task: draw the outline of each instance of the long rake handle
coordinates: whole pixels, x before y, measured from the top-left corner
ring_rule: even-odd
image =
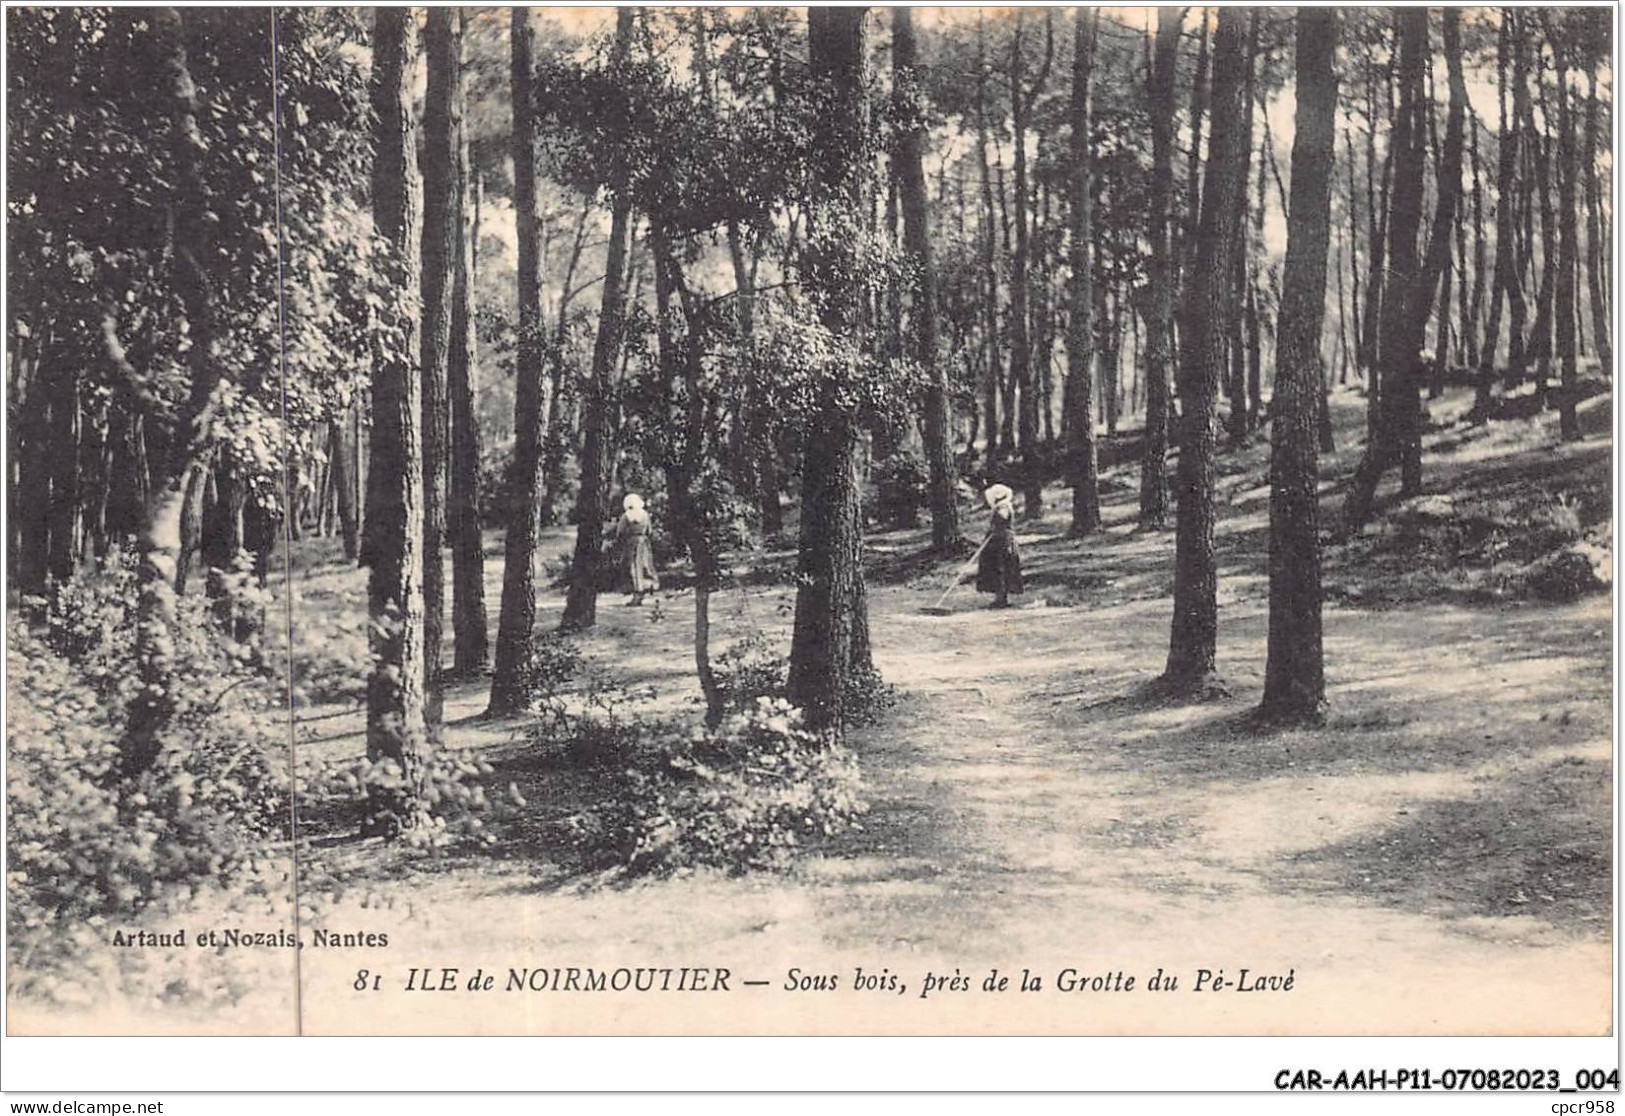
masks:
[[[976,566],[980,556],[991,538],[991,533],[982,542],[966,564],[959,572],[950,585],[931,607],[935,609],[940,607],[949,594],[957,587],[968,573]]]

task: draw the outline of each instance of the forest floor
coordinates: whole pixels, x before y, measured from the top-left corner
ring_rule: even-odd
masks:
[[[899,698],[877,723],[854,733],[869,809],[861,825],[787,872],[615,882],[579,870],[561,824],[616,778],[580,770],[522,720],[484,720],[485,684],[466,683],[447,694],[448,745],[493,763],[495,788],[515,782],[529,804],[490,851],[432,856],[334,834],[315,843],[332,891],[304,899],[317,925],[389,931],[389,950],[301,951],[302,1028],[322,1032],[945,1033],[1605,1033],[1609,1028],[1613,870],[1611,593],[1550,605],[1519,589],[1527,522],[1564,514],[1611,547],[1610,396],[1587,402],[1585,442],[1559,445],[1553,416],[1473,427],[1455,422],[1470,401],[1455,391],[1434,406],[1422,498],[1384,511],[1366,533],[1326,545],[1328,715],[1323,728],[1263,731],[1249,719],[1261,696],[1267,625],[1267,440],[1225,454],[1219,467],[1220,671],[1227,693],[1196,704],[1164,702],[1149,687],[1166,659],[1174,533],[1136,530],[1137,465],[1104,473],[1105,531],[1084,541],[1065,538],[1070,493],[1051,487],[1043,517],[1018,526],[1029,589],[1016,608],[995,612],[966,584],[949,597],[950,615],[926,614],[956,567],[918,563],[925,531],[872,534],[869,597],[875,662]],[[731,969],[738,996],[387,996],[351,988],[361,965],[398,983],[409,966],[505,973],[520,966],[719,966]],[[677,590],[640,609],[607,595],[582,646],[590,661],[654,712],[698,704],[690,638],[691,593]],[[714,649],[756,632],[787,648],[794,589],[782,579],[749,577],[714,601]],[[295,615],[355,630],[365,583],[317,540],[297,556]],[[305,709],[297,731],[305,755],[350,756],[363,749],[361,712],[331,703]],[[1340,448],[1322,466],[1328,524],[1357,457],[1363,398],[1334,396]],[[1291,991],[1193,996],[1199,971],[1293,976]],[[1134,992],[1055,990],[1063,968],[1088,976],[1134,975]],[[978,991],[993,967],[1017,981],[1024,968],[1044,983],[1040,993]],[[854,990],[856,968],[897,976],[904,993]],[[839,976],[835,992],[786,991],[791,972]],[[957,974],[972,988],[921,994],[926,973]],[[563,595],[553,587],[539,601],[538,629],[556,626]],[[488,601],[499,600],[501,546],[491,544]],[[540,553],[555,564],[570,538],[550,532]],[[1157,970],[1179,979],[1174,995],[1146,991]]]

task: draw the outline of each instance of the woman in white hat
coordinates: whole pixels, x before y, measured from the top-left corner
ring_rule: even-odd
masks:
[[[984,499],[991,510],[990,533],[981,550],[976,581],[978,591],[995,594],[992,608],[1009,608],[1008,594],[1024,592],[1020,555],[1013,532],[1014,509],[1012,489],[1003,484],[994,484],[984,491]]]
[[[632,596],[626,604],[640,606],[646,593],[659,591],[659,582],[650,539],[651,523],[642,498],[633,492],[623,498],[623,513],[617,525],[617,540],[620,551],[621,563],[630,584]]]

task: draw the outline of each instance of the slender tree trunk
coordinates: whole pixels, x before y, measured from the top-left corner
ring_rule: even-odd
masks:
[[[340,416],[331,422],[329,428],[329,449],[338,519],[346,558],[353,561],[358,558],[360,551],[360,529],[352,454],[358,452],[358,448],[350,445],[345,428],[348,424],[346,416]]]
[[[1578,308],[1576,286],[1579,253],[1576,196],[1576,167],[1574,114],[1571,110],[1566,27],[1560,22],[1566,13],[1553,15],[1543,11],[1555,57],[1558,143],[1558,216],[1559,244],[1555,299],[1555,343],[1561,366],[1560,421],[1561,438],[1565,441],[1575,441],[1581,438],[1576,409]]]
[[[542,438],[553,399],[547,380],[539,270],[540,240],[536,209],[537,112],[534,67],[534,30],[530,8],[513,8],[511,16],[511,72],[513,111],[514,206],[516,221],[518,316],[515,387],[515,449],[507,484],[503,585],[489,714],[508,715],[525,707],[532,661],[535,614],[535,550],[540,521],[540,489],[542,482]]]
[[[50,469],[48,569],[52,578],[60,584],[70,579],[76,564],[82,494],[79,454],[81,435],[80,379],[76,371],[64,367],[52,379],[50,390],[50,439],[47,448]]]
[[[1601,232],[1601,176],[1596,167],[1600,151],[1598,120],[1597,65],[1593,59],[1587,67],[1588,93],[1585,110],[1585,156],[1577,162],[1576,168],[1584,177],[1587,240],[1586,272],[1595,348],[1600,367],[1604,375],[1611,378],[1613,374],[1611,332],[1608,315],[1607,284],[1604,266],[1607,250]]]
[[[379,339],[373,355],[371,460],[363,552],[369,571],[370,646],[374,662],[368,688],[367,752],[370,760],[394,768],[398,778],[371,782],[363,833],[390,836],[421,821],[420,789],[428,751],[425,731],[422,556],[421,382],[416,365],[418,321],[410,310],[395,323],[397,336]],[[377,132],[372,184],[374,228],[391,249],[390,264],[397,291],[412,291],[418,284],[414,144],[411,113],[410,79],[415,51],[415,16],[409,8],[378,8],[374,14],[372,105]]]
[[[1176,481],[1177,513],[1173,618],[1165,684],[1178,693],[1201,690],[1214,673],[1217,629],[1216,570],[1214,550],[1214,507],[1215,399],[1226,355],[1226,320],[1234,308],[1231,296],[1237,249],[1234,214],[1239,196],[1245,195],[1248,143],[1240,128],[1245,109],[1246,60],[1242,9],[1225,8],[1220,10],[1214,48],[1212,103],[1213,125],[1197,240],[1197,255],[1183,335],[1180,395],[1182,405],[1180,451]]]
[[[460,122],[455,92],[459,71],[459,41],[454,10],[435,6],[429,9],[425,35],[428,77],[423,114],[424,139],[421,160],[423,172],[422,286],[421,429],[423,456],[423,561],[425,712],[431,746],[437,744],[442,730],[443,683],[442,670],[445,583],[444,556],[447,522],[446,502],[449,450],[449,416],[447,374],[452,332],[454,281],[461,227],[455,180]]]
[[[1521,285],[1517,272],[1517,224],[1515,182],[1521,131],[1508,115],[1507,63],[1516,31],[1516,11],[1503,8],[1500,24],[1497,57],[1499,120],[1499,145],[1496,197],[1496,252],[1488,319],[1481,349],[1476,387],[1474,413],[1479,418],[1487,417],[1492,403],[1495,363],[1501,330],[1503,298],[1515,309],[1511,335],[1511,347],[1521,354]]]
[[[1176,75],[1183,11],[1176,8],[1159,8],[1149,93],[1153,158],[1148,217],[1150,253],[1147,263],[1151,314],[1147,327],[1145,443],[1142,455],[1139,518],[1141,529],[1158,530],[1165,528],[1169,509],[1166,461],[1168,446],[1168,402],[1173,322],[1173,262],[1170,240]]]
[[[1526,152],[1534,156],[1535,181],[1534,186],[1539,213],[1542,251],[1535,317],[1526,356],[1535,363],[1535,393],[1544,408],[1550,378],[1553,353],[1553,329],[1560,234],[1553,205],[1551,176],[1554,154],[1551,134],[1553,115],[1548,112],[1544,92],[1544,59],[1538,50],[1533,81],[1540,94],[1541,113],[1547,134],[1543,136],[1534,123],[1533,108],[1526,95]]]
[[[998,387],[1001,381],[999,314],[999,290],[996,259],[996,213],[988,153],[987,90],[987,69],[984,21],[979,12],[977,39],[977,153],[983,216],[980,242],[984,291],[983,302],[983,349],[985,356],[982,386],[985,434],[984,466],[987,471],[992,469],[998,446]]]
[[[1331,177],[1334,166],[1337,78],[1334,64],[1339,16],[1334,9],[1303,7],[1297,16],[1296,71],[1297,112],[1292,161],[1292,188],[1278,332],[1279,343],[1272,413],[1271,465],[1270,610],[1263,714],[1272,720],[1311,721],[1320,719],[1325,693],[1322,637],[1316,412],[1323,385],[1320,354],[1329,241]]]
[[[482,535],[478,503],[480,444],[475,409],[476,340],[474,312],[474,281],[478,234],[478,181],[472,176],[468,132],[462,121],[465,94],[459,57],[459,73],[454,91],[457,149],[455,197],[459,214],[459,241],[453,282],[451,331],[447,376],[451,424],[449,528],[451,535],[453,575],[454,672],[460,677],[476,676],[488,667],[490,656]],[[458,10],[460,45],[470,30],[470,9]]]
[[[1480,349],[1482,342],[1478,332],[1482,317],[1483,298],[1487,272],[1487,249],[1484,232],[1483,209],[1482,167],[1479,151],[1479,134],[1482,129],[1476,113],[1470,113],[1473,229],[1472,286],[1470,298],[1464,283],[1463,290],[1462,319],[1463,362],[1468,371],[1478,368]]]
[[[787,687],[791,701],[804,709],[809,728],[841,737],[847,690],[861,674],[869,672],[866,599],[861,562],[860,501],[857,473],[858,424],[842,396],[837,372],[818,386],[818,404],[807,425],[797,595]],[[863,181],[869,166],[869,126],[865,95],[866,12],[857,8],[809,8],[808,13],[809,67],[812,79],[829,91],[828,110],[815,122],[817,201],[808,211],[807,279],[846,273],[859,246],[840,233],[861,210]],[[837,336],[861,337],[862,310],[857,292],[844,283],[830,283],[820,289],[822,325]]]
[[[1523,11],[1509,7],[1501,10],[1502,23],[1508,30],[1508,42],[1513,63],[1511,128],[1502,127],[1501,183],[1498,204],[1511,210],[1508,227],[1512,234],[1508,249],[1511,280],[1505,290],[1507,300],[1509,348],[1505,382],[1511,387],[1522,380],[1528,365],[1526,278],[1533,268],[1532,235],[1532,175],[1528,166],[1535,154],[1532,135],[1523,122],[1531,112],[1528,87],[1528,52],[1524,41],[1527,30]],[[1497,246],[1498,265],[1501,248]]]
[[[1182,289],[1189,291],[1195,266],[1201,199],[1201,162],[1203,122],[1207,107],[1209,59],[1209,33],[1213,18],[1212,11],[1204,6],[1201,10],[1197,60],[1192,82],[1191,105],[1191,146],[1188,155],[1186,177],[1186,209],[1182,232]]]
[[[1388,294],[1384,300],[1383,338],[1380,353],[1384,380],[1382,421],[1354,478],[1344,510],[1348,526],[1358,529],[1370,516],[1380,478],[1390,465],[1400,465],[1402,495],[1415,495],[1421,484],[1421,436],[1420,355],[1426,328],[1450,249],[1449,242],[1459,193],[1466,91],[1461,65],[1458,9],[1444,10],[1444,50],[1450,75],[1450,101],[1437,201],[1424,258],[1417,260],[1416,243],[1421,217],[1425,163],[1426,114],[1432,111],[1424,92],[1428,45],[1427,11],[1420,9],[1400,9],[1400,107],[1394,132],[1395,174],[1390,234],[1391,263]]]
[[[1070,104],[1071,141],[1069,179],[1070,244],[1069,259],[1068,371],[1065,389],[1069,478],[1073,491],[1070,537],[1083,537],[1100,529],[1101,521],[1092,395],[1094,310],[1092,246],[1094,236],[1091,125],[1091,88],[1098,10],[1087,15],[1080,9],[1074,15],[1074,63]]]
[[[612,220],[606,262],[602,304],[589,381],[585,391],[580,479],[575,518],[578,527],[561,630],[582,631],[595,625],[599,568],[610,470],[610,419],[614,372],[621,349],[625,293],[625,273],[631,222],[631,199],[627,166],[620,160],[612,170]],[[618,64],[624,63],[629,53],[634,20],[633,8],[618,8],[614,52]]]
[[[1045,82],[1053,52],[1052,12],[1045,60],[1030,90],[1026,88],[1023,53],[1024,10],[1017,7],[1010,68],[1012,107],[1016,245],[1012,278],[1012,377],[1019,396],[1018,447],[1022,457],[1024,519],[1041,518],[1043,481],[1038,442],[1038,400],[1032,364],[1032,342],[1029,317],[1030,282],[1029,273],[1032,249],[1029,209],[1026,139],[1029,113]]]
[[[951,552],[961,544],[961,534],[955,492],[956,480],[949,435],[949,391],[946,368],[939,355],[936,274],[933,264],[923,162],[926,135],[923,120],[899,130],[896,155],[902,213],[904,249],[914,262],[918,276],[911,303],[911,336],[914,360],[928,375],[922,419],[922,431],[929,474],[933,548]],[[893,68],[900,105],[920,94],[921,73],[911,11],[906,8],[892,8]]]
[[[1363,380],[1369,381],[1369,369],[1364,348],[1361,311],[1361,288],[1360,281],[1358,196],[1356,186],[1356,161],[1351,129],[1344,134],[1347,166],[1348,220],[1347,240],[1350,289],[1349,315],[1353,341],[1353,361]],[[1347,383],[1346,367],[1341,374],[1339,383]]]

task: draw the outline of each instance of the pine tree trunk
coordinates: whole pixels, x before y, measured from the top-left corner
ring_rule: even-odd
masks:
[[[1501,330],[1503,298],[1514,311],[1511,333],[1511,347],[1521,354],[1521,320],[1522,292],[1517,270],[1517,225],[1515,181],[1521,132],[1515,118],[1509,122],[1507,65],[1513,46],[1516,12],[1503,8],[1499,31],[1497,59],[1499,120],[1499,146],[1496,195],[1496,256],[1490,294],[1489,314],[1480,353],[1473,414],[1481,419],[1488,415],[1492,402],[1496,358]]]
[[[468,131],[463,122],[465,92],[460,58],[454,93],[457,151],[454,198],[457,202],[459,238],[453,280],[451,333],[446,372],[451,424],[449,527],[453,567],[453,596],[454,674],[466,678],[485,671],[490,657],[482,530],[477,502],[481,451],[475,408],[476,346],[474,288],[478,230],[478,183],[472,174]],[[470,9],[458,9],[460,57],[470,26]]]
[[[1585,157],[1576,163],[1576,169],[1584,175],[1587,237],[1586,270],[1595,348],[1600,367],[1605,376],[1613,378],[1611,335],[1608,311],[1607,280],[1604,270],[1607,249],[1601,233],[1601,173],[1596,169],[1600,151],[1598,122],[1597,67],[1594,59],[1587,68],[1588,88],[1585,117]]]
[[[50,391],[50,417],[51,435],[48,447],[50,473],[48,570],[57,583],[66,582],[72,575],[76,563],[82,493],[79,456],[81,438],[80,387],[79,376],[71,368],[62,368],[53,379]]]
[[[448,366],[452,331],[454,280],[462,227],[455,193],[460,123],[455,92],[460,70],[456,13],[447,7],[429,8],[425,36],[428,78],[423,114],[423,216],[421,261],[422,317],[420,373],[422,380],[423,557],[425,716],[432,746],[442,731],[443,682],[442,675],[445,582],[444,552],[447,530],[446,502],[449,450]]]
[[[1065,389],[1067,420],[1068,478],[1073,489],[1070,537],[1079,538],[1093,533],[1101,528],[1101,517],[1092,394],[1094,350],[1094,282],[1091,250],[1094,236],[1091,125],[1091,91],[1097,12],[1086,14],[1081,10],[1074,13],[1074,61],[1070,105],[1071,141],[1069,175],[1070,265],[1068,331],[1067,335],[1068,367]]]
[[[1470,117],[1473,227],[1472,288],[1469,300],[1464,285],[1463,327],[1464,365],[1469,371],[1478,368],[1480,348],[1483,342],[1478,332],[1482,317],[1483,300],[1487,271],[1487,247],[1484,233],[1482,167],[1479,151],[1479,134],[1482,129],[1475,112]]]
[[[360,554],[360,532],[352,454],[357,453],[359,448],[349,445],[345,429],[347,422],[345,415],[332,420],[329,426],[329,452],[337,510],[345,557],[354,562]]]
[[[1466,90],[1462,70],[1458,8],[1443,11],[1444,48],[1450,79],[1450,98],[1438,193],[1428,246],[1419,262],[1415,248],[1421,217],[1425,163],[1426,114],[1430,113],[1423,75],[1427,65],[1427,12],[1422,9],[1400,9],[1400,108],[1395,130],[1396,163],[1391,226],[1389,295],[1385,297],[1381,354],[1384,406],[1377,438],[1370,443],[1352,484],[1345,508],[1346,523],[1355,530],[1369,519],[1382,475],[1392,464],[1401,467],[1401,495],[1415,495],[1421,485],[1421,348],[1444,267],[1448,265],[1451,229],[1459,200]]]
[[[929,474],[933,548],[944,551],[957,549],[961,541],[954,466],[949,435],[950,404],[947,370],[939,355],[936,273],[933,264],[923,162],[925,135],[923,120],[899,130],[896,155],[902,213],[904,250],[914,262],[919,279],[911,301],[911,338],[913,359],[928,375],[922,419],[922,431]],[[894,82],[898,85],[898,101],[918,95],[923,72],[920,68],[911,12],[908,8],[892,8]]]
[[[1526,120],[1526,151],[1535,156],[1535,192],[1539,215],[1542,251],[1535,315],[1527,356],[1535,365],[1535,393],[1544,408],[1550,379],[1553,354],[1553,324],[1560,252],[1559,247],[1560,234],[1552,196],[1552,165],[1554,161],[1552,132],[1553,114],[1549,113],[1544,94],[1544,58],[1538,54],[1533,77],[1539,96],[1542,117],[1547,134],[1542,135],[1534,123],[1533,106],[1525,102],[1530,114]]]
[[[585,389],[580,477],[575,514],[577,532],[561,631],[581,631],[595,626],[599,571],[611,468],[611,417],[614,374],[621,350],[625,295],[625,277],[631,225],[631,196],[628,184],[629,170],[622,159],[611,170],[612,218],[600,314],[589,379]],[[616,65],[624,64],[630,50],[634,16],[632,8],[617,8],[617,26],[613,50]]]
[[[515,368],[515,450],[507,483],[503,583],[489,715],[512,715],[526,706],[531,669],[535,618],[535,550],[541,515],[542,441],[554,399],[549,387],[540,287],[540,233],[537,217],[536,165],[538,150],[534,31],[531,8],[515,7],[511,14],[511,73],[513,112],[514,205],[516,222],[518,322]]]
[[[363,833],[391,836],[422,821],[419,794],[428,751],[424,720],[424,672],[422,558],[421,382],[416,366],[418,323],[409,312],[392,336],[378,336],[373,358],[372,399],[373,416],[364,551],[369,570],[370,645],[374,663],[368,686],[367,750],[369,759],[398,769],[399,781],[371,782]],[[412,184],[416,169],[412,123],[410,82],[415,50],[415,14],[407,8],[378,8],[374,14],[372,104],[377,132],[372,184],[374,230],[389,245],[396,290],[409,291],[418,285],[416,218]]]
[[[1510,208],[1509,284],[1504,291],[1508,300],[1509,348],[1505,382],[1509,387],[1520,383],[1527,369],[1527,302],[1524,289],[1526,276],[1533,268],[1532,235],[1532,175],[1528,166],[1535,156],[1534,138],[1523,124],[1531,110],[1528,87],[1528,63],[1524,14],[1517,8],[1504,8],[1501,12],[1503,26],[1507,28],[1513,65],[1511,129],[1502,128],[1502,191],[1498,204]]]
[[[1153,157],[1148,216],[1150,254],[1147,261],[1150,318],[1147,323],[1145,438],[1141,466],[1139,522],[1141,529],[1160,530],[1166,526],[1168,511],[1167,473],[1169,376],[1172,353],[1174,263],[1170,241],[1176,74],[1183,12],[1173,8],[1159,8],[1149,92]]]
[[[1180,453],[1176,478],[1177,512],[1173,617],[1164,683],[1176,693],[1202,690],[1214,672],[1217,628],[1216,571],[1214,548],[1215,400],[1226,358],[1227,320],[1233,309],[1232,293],[1237,256],[1235,210],[1246,189],[1248,139],[1242,132],[1247,64],[1243,10],[1224,7],[1219,14],[1213,57],[1212,131],[1196,246],[1197,252],[1182,339],[1180,398],[1182,403]]]
[[[1039,93],[1048,68],[1048,60],[1030,92],[1026,87],[1023,53],[1024,9],[1017,8],[1011,55],[1010,78],[1012,94],[1012,112],[1016,242],[1012,273],[1012,363],[1011,378],[1016,388],[1019,408],[1017,442],[1022,461],[1023,517],[1029,519],[1041,518],[1043,480],[1038,448],[1038,403],[1032,364],[1032,342],[1029,317],[1031,244],[1026,147],[1028,117],[1034,100]]]
[[[1555,299],[1555,339],[1557,355],[1561,363],[1560,430],[1563,441],[1575,441],[1581,438],[1576,409],[1577,373],[1577,312],[1576,283],[1579,252],[1576,195],[1575,129],[1568,85],[1568,51],[1562,13],[1543,13],[1555,56],[1558,144],[1558,217],[1559,243]]]
[[[843,706],[848,687],[868,668],[866,599],[861,562],[860,501],[857,472],[858,424],[841,394],[838,371],[819,385],[817,407],[808,424],[805,451],[797,597],[787,686],[790,700],[804,710],[809,728],[841,737],[843,730]],[[829,110],[815,122],[817,196],[808,213],[807,264],[802,274],[810,279],[846,273],[859,247],[840,233],[862,210],[862,182],[869,169],[869,127],[865,101],[866,12],[853,8],[812,8],[808,10],[809,67],[812,79],[829,90]],[[839,281],[821,289],[821,321],[835,336],[861,337],[862,310],[857,292]]]
[[[1316,413],[1323,388],[1320,353],[1329,243],[1331,178],[1334,162],[1337,89],[1335,57],[1339,15],[1333,8],[1299,8],[1296,44],[1296,122],[1291,168],[1291,199],[1278,331],[1277,370],[1272,404],[1270,574],[1270,610],[1263,715],[1271,720],[1314,721],[1320,717],[1325,695],[1322,635]]]
[[[979,12],[977,46],[978,95],[977,102],[977,152],[982,210],[980,245],[982,266],[983,350],[985,355],[982,385],[984,420],[984,472],[991,475],[998,449],[998,390],[1001,380],[999,314],[999,290],[996,260],[996,213],[988,153],[987,96],[987,64],[985,54],[985,31],[983,17]]]

